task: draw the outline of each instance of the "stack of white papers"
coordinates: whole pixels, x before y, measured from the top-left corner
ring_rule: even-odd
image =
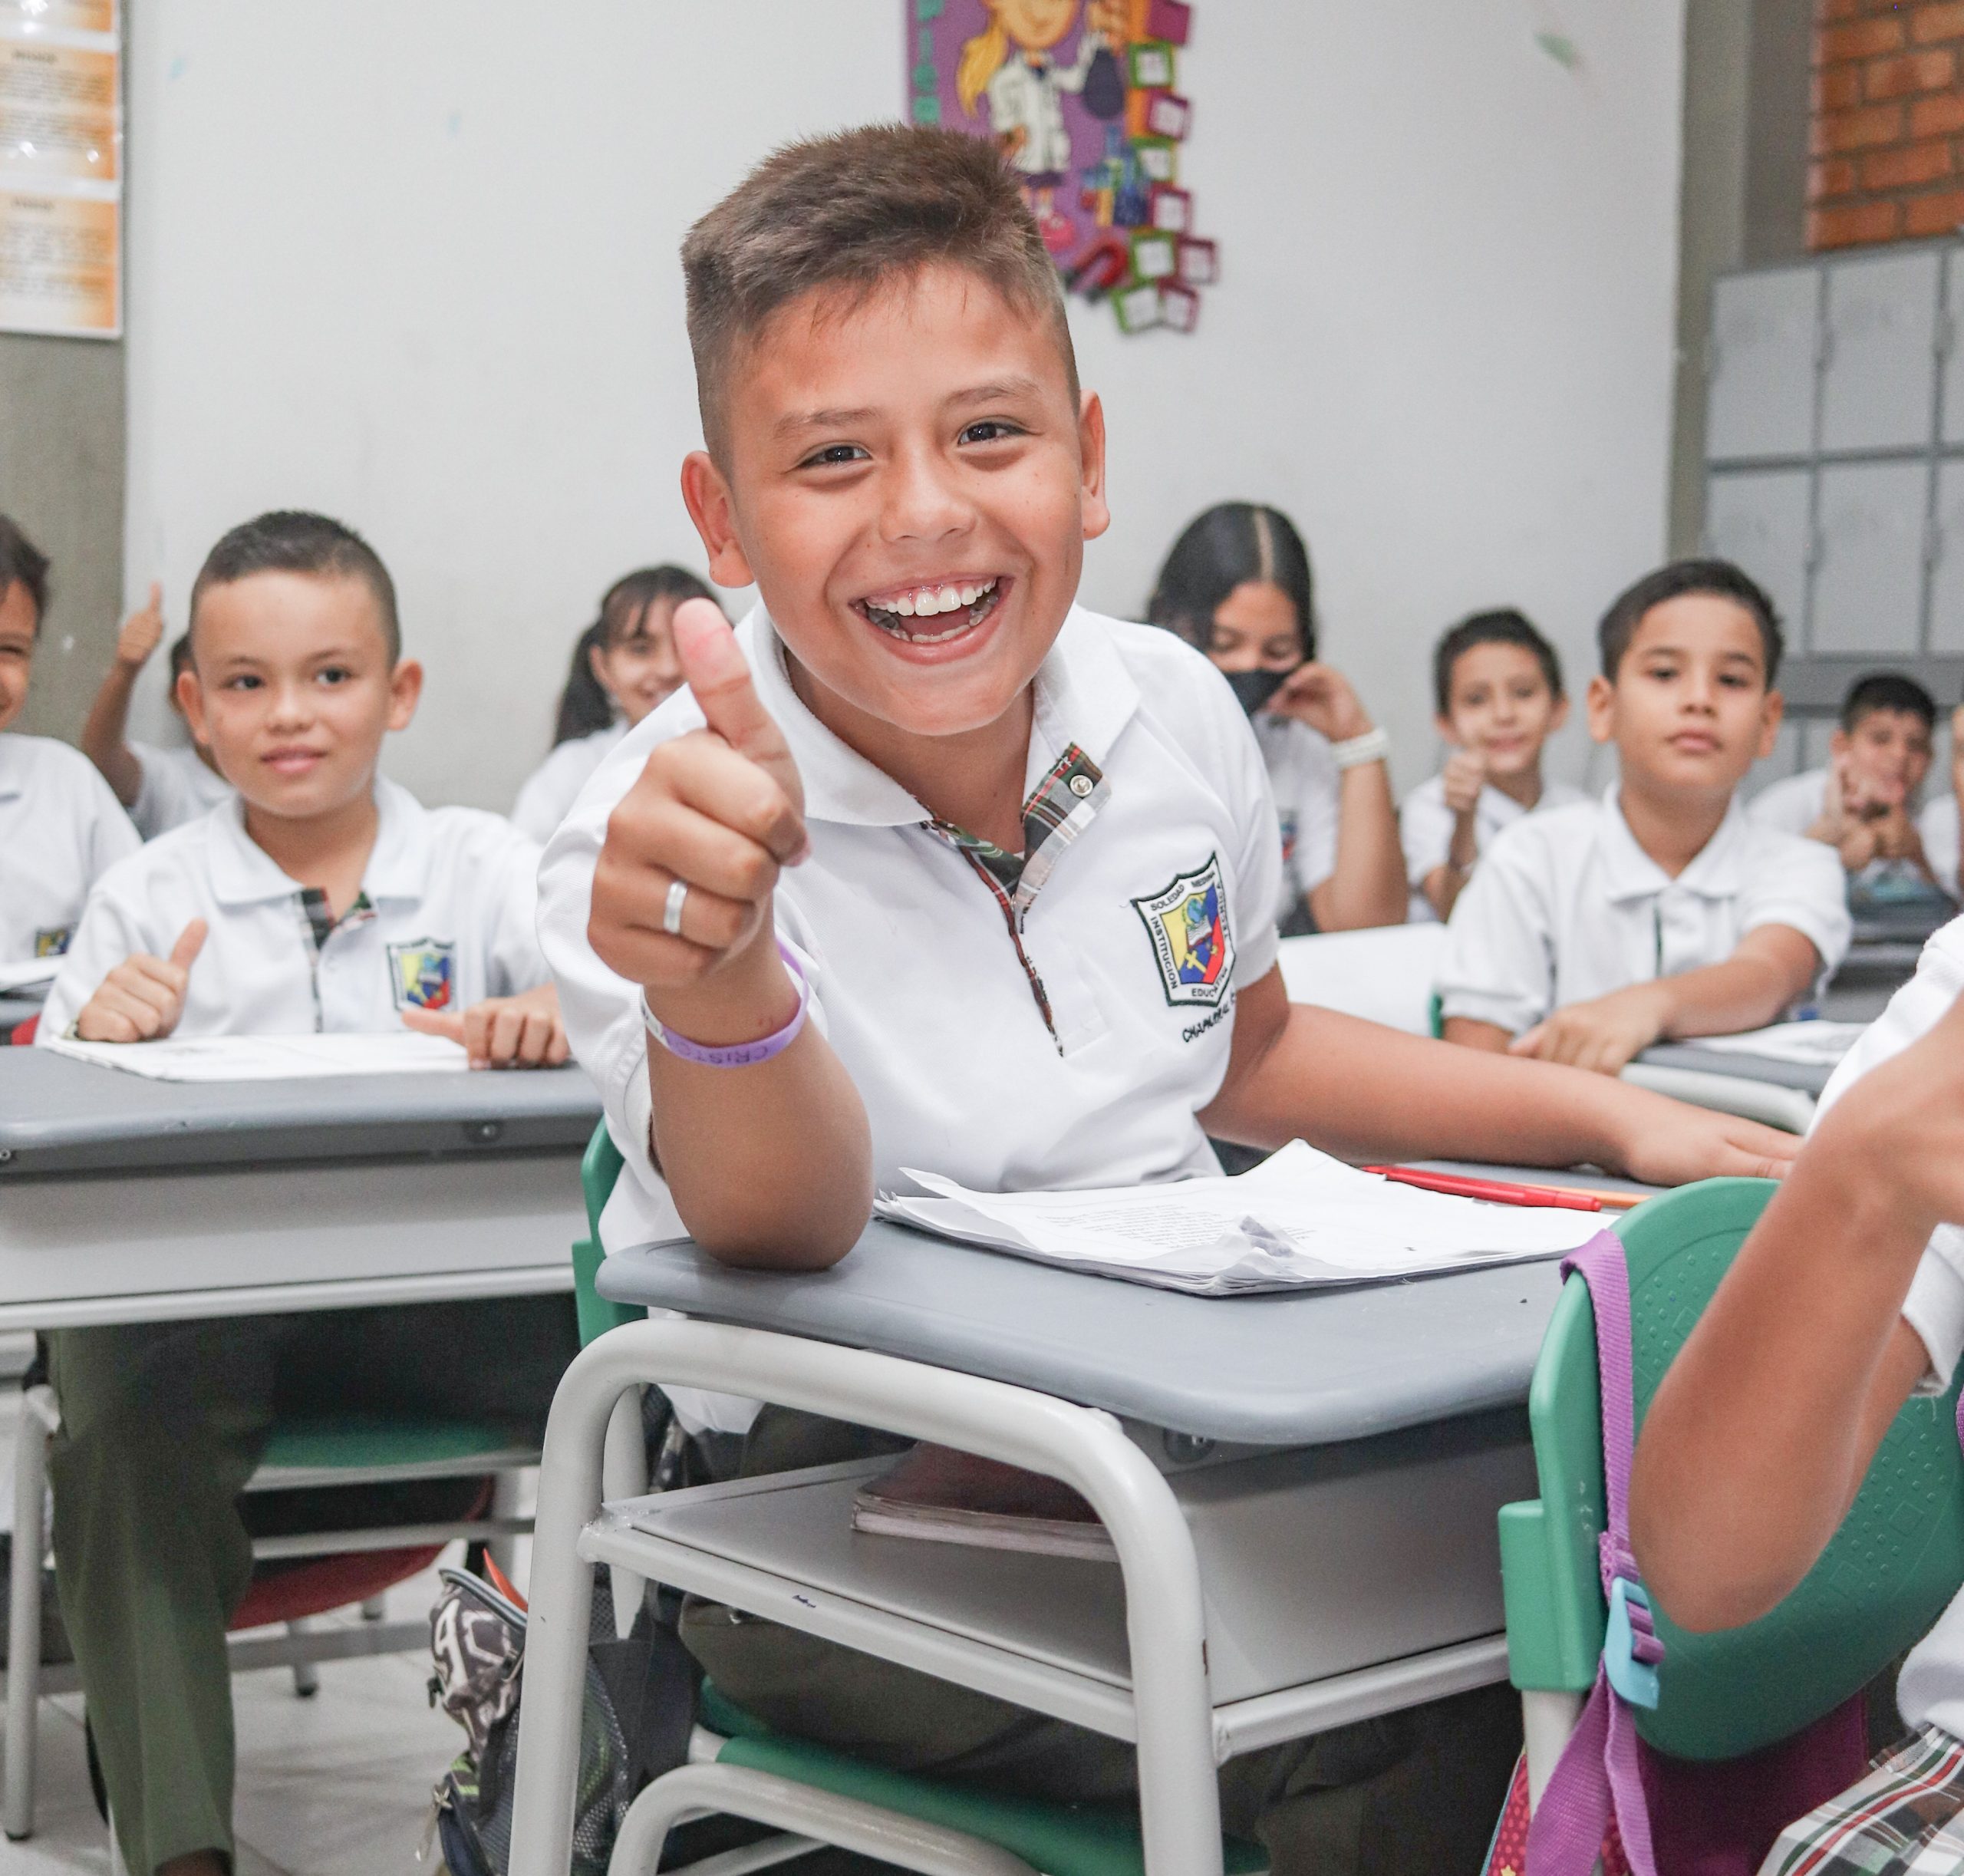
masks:
[[[1727,1053],[1736,1053],[1806,1067],[1835,1067],[1867,1030],[1867,1024],[1815,1020],[1781,1024],[1758,1030],[1728,1035],[1687,1039],[1687,1046]]]
[[[41,1044],[62,1054],[156,1080],[189,1083],[322,1078],[338,1076],[467,1070],[467,1051],[447,1039],[405,1030],[397,1033],[172,1038],[125,1045],[54,1038]]]
[[[1144,1187],[1001,1195],[974,1192],[938,1175],[905,1169],[927,1196],[881,1194],[878,1215],[950,1238],[1096,1274],[1208,1296],[1379,1281],[1481,1265],[1550,1258],[1580,1247],[1605,1227],[1600,1213],[1511,1206],[1429,1192],[1357,1170],[1297,1141],[1247,1174]]]

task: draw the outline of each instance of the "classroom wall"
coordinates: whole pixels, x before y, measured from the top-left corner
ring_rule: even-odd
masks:
[[[389,763],[427,796],[503,806],[543,750],[566,651],[605,583],[640,561],[694,556],[674,469],[697,434],[674,251],[684,226],[779,138],[898,113],[902,94],[899,0],[754,0],[715,6],[608,0],[546,12],[512,1],[147,0],[133,65],[130,286],[128,592],[158,574],[174,609],[216,533],[265,506],[318,505],[362,526],[397,572],[410,645],[430,668],[427,703]],[[1396,734],[1401,785],[1432,763],[1425,653],[1444,623],[1476,605],[1522,603],[1558,638],[1580,685],[1593,620],[1613,590],[1659,556],[1664,539],[1676,238],[1682,1],[1563,0],[1559,23],[1541,0],[1201,0],[1181,81],[1196,106],[1185,173],[1223,261],[1196,337],[1119,338],[1102,308],[1074,312],[1083,374],[1110,410],[1114,529],[1088,556],[1084,598],[1119,613],[1138,608],[1171,535],[1200,506],[1231,495],[1276,501],[1302,522],[1319,569],[1326,646]],[[1584,750],[1572,731],[1557,766],[1577,773]]]

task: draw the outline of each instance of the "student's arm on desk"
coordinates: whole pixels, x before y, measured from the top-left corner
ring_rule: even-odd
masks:
[[[797,1006],[798,991],[776,948],[773,901],[779,867],[802,860],[807,847],[801,780],[782,734],[760,703],[730,627],[710,602],[685,601],[671,627],[684,675],[710,727],[659,745],[612,815],[594,875],[588,936],[595,954],[618,974],[643,986],[648,1007],[666,1030],[709,1047],[760,1040],[784,1027]],[[818,1268],[837,1262],[855,1243],[870,1217],[873,1195],[870,1131],[858,1090],[817,1026],[808,1023],[789,1045],[769,1060],[730,1070],[690,1062],[649,1038],[646,1058],[653,1113],[650,1147],[681,1217],[697,1242],[723,1261],[757,1268]],[[689,883],[680,935],[662,928],[669,888],[678,879]]]
[[[1633,985],[1610,994],[1560,1008],[1508,1044],[1510,1053],[1615,1075],[1653,1042],[1743,1032],[1770,1024],[1805,991],[1821,968],[1822,958],[1809,938],[1791,926],[1768,924],[1747,932],[1730,957],[1717,964]]]
[[[1274,1147],[1299,1136],[1329,1152],[1355,1160],[1441,1157],[1556,1167],[1589,1162],[1649,1182],[1669,1185],[1721,1174],[1779,1177],[1797,1149],[1793,1137],[1753,1123],[1692,1107],[1600,1076],[1419,1038],[1326,1010],[1288,1004],[1278,968],[1238,994],[1231,1067],[1221,1090],[1200,1118],[1211,1135],[1258,1146]]]
[[[1811,1568],[1845,1515],[1895,1414],[1928,1370],[1929,1354],[1901,1312],[1924,1248],[1940,1219],[1964,1219],[1964,1000],[1918,1042],[1870,1072],[1827,1112],[1742,1248],[1656,1392],[1635,1454],[1630,1505],[1633,1540],[1646,1582],[1677,1623],[1697,1630],[1736,1626],[1770,1610]]]

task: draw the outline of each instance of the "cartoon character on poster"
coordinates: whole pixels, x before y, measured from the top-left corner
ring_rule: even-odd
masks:
[[[955,89],[962,112],[972,119],[986,106],[990,132],[1020,176],[1046,246],[1053,255],[1066,254],[1078,239],[1077,225],[1056,206],[1056,192],[1067,185],[1073,165],[1072,137],[1065,117],[1063,94],[1078,94],[1093,117],[1115,117],[1123,109],[1123,81],[1118,74],[1111,39],[1123,34],[1122,0],[1090,1],[1095,21],[1089,21],[1069,62],[1060,63],[1052,55],[1077,23],[1081,0],[983,0],[990,18],[986,28],[962,45]]]

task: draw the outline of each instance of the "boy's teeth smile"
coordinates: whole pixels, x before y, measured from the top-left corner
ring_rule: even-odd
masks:
[[[858,602],[856,607],[869,621],[891,635],[914,644],[934,644],[955,638],[983,621],[999,602],[1000,575],[982,579],[951,581],[898,590]],[[931,626],[924,630],[910,629],[903,621],[947,618],[946,628]]]

